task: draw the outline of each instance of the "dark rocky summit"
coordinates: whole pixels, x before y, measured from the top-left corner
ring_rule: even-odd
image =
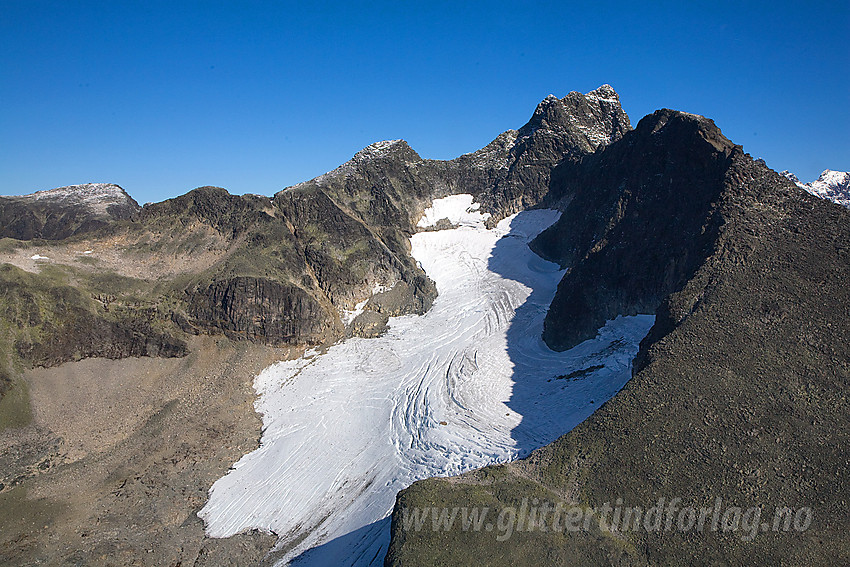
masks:
[[[620,315],[653,314],[666,296],[682,288],[712,251],[724,220],[721,209],[725,178],[735,152],[741,153],[709,119],[663,109],[643,119],[622,141],[557,168],[553,174],[553,186],[546,201],[563,205],[565,211],[559,221],[537,238],[532,247],[540,254],[568,269],[549,311],[544,328],[544,339],[553,348],[562,350],[594,336],[605,321]]]
[[[725,139],[709,119],[665,110],[649,116],[619,142],[554,172],[551,200],[565,207],[563,219],[535,243],[537,249],[569,267],[546,319],[546,340],[563,349],[589,336],[607,317],[638,312],[656,313],[656,324],[641,344],[632,379],[623,390],[571,432],[522,461],[486,468],[456,478],[421,481],[399,494],[393,517],[393,539],[385,565],[485,564],[490,565],[818,565],[847,563],[850,558],[846,504],[850,498],[850,411],[846,395],[850,380],[850,290],[850,215],[842,208],[808,195]],[[510,538],[498,542],[497,531],[405,529],[404,509],[432,507],[489,507],[493,519],[503,509],[521,510],[523,499],[590,510],[588,527],[576,530],[515,529]],[[762,518],[736,530],[679,530],[674,515],[672,529],[601,530],[599,522],[604,505],[649,508],[678,497],[678,507],[712,508],[720,497],[724,509],[757,507]],[[798,531],[782,516],[773,530],[777,509],[811,509],[811,524]]]

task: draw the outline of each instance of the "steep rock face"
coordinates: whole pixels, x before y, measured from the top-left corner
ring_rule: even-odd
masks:
[[[40,238],[55,240],[62,239],[78,233],[88,232],[104,226],[112,221],[128,219],[139,210],[139,205],[120,187],[114,184],[91,183],[57,188],[17,197],[0,197],[0,237],[7,237],[25,240]]]
[[[563,199],[568,203],[558,223],[539,236],[532,246],[537,252],[569,269],[559,286],[545,322],[544,338],[551,348],[563,350],[593,336],[606,321],[620,315],[654,312],[666,296],[682,287],[711,252],[723,219],[717,209],[724,190],[724,179],[734,152],[740,152],[709,119],[668,110],[661,110],[645,118],[620,141],[572,163],[566,163],[555,171],[549,200]]]
[[[302,343],[318,344],[340,333],[339,322],[320,303],[304,290],[294,285],[262,278],[238,277],[227,281],[218,281],[195,293],[191,299],[188,309],[193,320],[206,331],[221,330],[230,338],[256,340],[275,345]]]
[[[708,176],[675,188],[703,205],[703,214],[693,214],[688,238],[701,238],[704,219],[711,237],[708,253],[685,282],[660,302],[655,326],[641,345],[632,380],[616,396],[568,434],[523,461],[484,469],[451,480],[435,479],[418,483],[400,494],[393,515],[393,538],[386,565],[438,565],[469,562],[496,565],[580,564],[585,565],[723,565],[830,564],[850,559],[846,502],[850,496],[848,479],[850,415],[846,393],[850,383],[850,310],[850,246],[850,213],[807,193],[714,135],[711,125],[699,119],[695,133],[718,146],[713,152],[691,142],[689,162]],[[407,529],[404,510],[488,506],[493,518],[508,507],[527,510],[535,498],[550,505],[547,527],[552,528],[552,507],[591,509],[591,520],[580,529],[562,530],[515,528],[510,537],[496,540],[496,531]],[[614,506],[647,512],[663,498],[662,508],[677,498],[671,529],[628,528],[611,531],[598,528],[600,517],[611,527]],[[712,510],[719,500],[722,514],[736,505],[743,511],[755,507],[747,527],[677,529],[680,509]],[[603,248],[635,250],[635,237],[653,238],[690,209],[685,198],[675,208],[661,208],[643,235],[609,230]],[[600,273],[605,287],[634,280],[636,269],[656,282],[666,281],[667,263],[660,261],[650,268],[623,261]],[[798,518],[806,506],[811,512],[811,524],[801,531],[775,514],[787,506]],[[594,226],[609,227],[608,219],[618,219],[615,228],[641,209],[627,203],[621,215],[606,213]],[[690,117],[665,113],[651,117],[650,125],[666,115],[668,126],[689,127]],[[547,323],[567,329],[559,336],[575,338],[569,317],[551,317]],[[576,243],[560,248],[550,241],[543,248],[569,259]],[[663,176],[667,159],[646,166]],[[662,136],[655,138],[661,144],[683,141]],[[687,155],[668,147],[669,159]],[[671,199],[663,183],[653,188]],[[653,196],[637,186],[643,200]],[[604,182],[607,173],[600,167],[596,172]],[[612,165],[600,155],[598,165]],[[679,253],[693,254],[687,245]]]
[[[835,171],[827,169],[821,174],[817,180],[807,183],[802,183],[797,176],[787,170],[780,173],[789,179],[803,189],[814,195],[834,202],[849,209],[850,207],[850,172]]]
[[[403,282],[410,293],[401,312],[421,313],[429,307],[437,291],[409,255],[408,237],[414,233],[419,214],[429,204],[432,185],[428,177],[420,174],[411,165],[422,160],[403,140],[374,144],[359,152],[350,161],[324,176],[283,190],[274,197],[275,204],[288,221],[303,251],[304,257],[316,282],[333,304],[344,309],[353,309],[357,303],[369,299],[378,291],[392,288]]]
[[[539,104],[528,123],[517,131],[508,130],[483,149],[447,162],[428,162],[441,171],[449,193],[471,192],[482,205],[482,211],[492,213],[494,221],[537,204],[549,192],[551,169],[563,161],[580,157],[619,139],[631,129],[629,118],[621,107],[618,95],[610,85],[604,85],[586,94],[572,92],[560,100],[551,94]]]

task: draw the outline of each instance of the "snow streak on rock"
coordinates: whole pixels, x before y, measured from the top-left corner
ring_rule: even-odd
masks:
[[[559,217],[556,211],[521,212],[488,231],[480,220],[451,230],[418,233],[411,239],[412,253],[437,285],[440,294],[426,315],[392,318],[388,333],[377,339],[351,338],[330,348],[324,354],[306,353],[301,359],[274,364],[256,377],[257,410],[262,413],[265,426],[260,448],[241,459],[210,491],[210,500],[200,513],[211,537],[226,537],[255,527],[280,535],[279,550],[289,549],[281,562],[294,561],[299,565],[381,565],[389,540],[389,517],[397,492],[424,477],[453,475],[489,464],[514,459],[552,441],[579,423],[626,383],[639,342],[653,323],[653,316],[621,317],[605,326],[598,337],[560,354],[548,349],[540,338],[543,319],[563,272],[531,252],[527,242]],[[563,377],[572,371],[588,369],[572,380]]]

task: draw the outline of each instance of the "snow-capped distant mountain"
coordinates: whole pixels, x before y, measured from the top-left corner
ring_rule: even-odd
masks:
[[[780,173],[805,190],[814,195],[837,203],[845,207],[850,208],[850,172],[835,171],[827,169],[821,174],[817,180],[807,183],[802,183],[796,175],[786,170]]]
[[[140,210],[139,204],[118,185],[106,183],[87,183],[36,192],[28,195],[12,196],[0,196],[0,236],[21,239],[41,238],[51,240],[62,239],[77,233],[90,231],[116,220],[127,220]]]
[[[27,195],[8,198],[28,203],[35,203],[65,207],[81,207],[87,210],[92,216],[100,218],[108,218],[112,217],[123,218],[138,209],[138,204],[118,185],[107,183],[87,183],[40,191]]]

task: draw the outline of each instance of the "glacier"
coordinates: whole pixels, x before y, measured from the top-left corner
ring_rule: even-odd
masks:
[[[562,353],[550,350],[540,338],[545,315],[564,271],[534,254],[527,243],[559,218],[556,210],[530,210],[508,217],[489,230],[469,195],[438,200],[424,215],[423,226],[447,216],[457,228],[416,233],[411,239],[411,253],[436,284],[439,294],[428,313],[391,318],[387,333],[374,339],[350,338],[321,351],[311,350],[298,359],[276,363],[255,377],[256,407],[265,424],[259,448],[245,456],[211,487],[208,502],[199,513],[210,537],[227,537],[253,528],[275,533],[280,565],[382,565],[389,541],[389,518],[398,492],[421,478],[454,475],[486,465],[515,459],[553,441],[586,418],[627,383],[639,343],[655,321],[651,314],[609,320],[596,337]],[[568,372],[589,369],[578,379],[564,379]]]

